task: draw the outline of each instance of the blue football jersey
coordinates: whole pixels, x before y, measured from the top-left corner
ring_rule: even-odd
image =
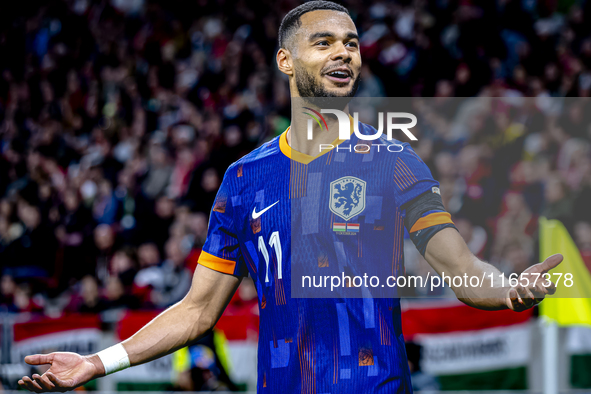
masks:
[[[403,251],[404,219],[403,205],[421,194],[438,188],[428,168],[407,143],[382,139],[374,141],[370,149],[355,149],[357,144],[368,144],[352,134],[350,140],[338,141],[338,147],[315,157],[302,154],[288,147],[286,132],[236,162],[227,170],[212,209],[207,239],[198,263],[217,271],[242,276],[250,274],[257,288],[260,313],[260,326],[258,352],[258,393],[387,393],[412,391],[401,325],[400,298],[350,297],[327,296],[327,288],[318,289],[318,297],[297,286],[303,276],[339,275],[344,272],[352,276],[374,269],[395,276],[404,275]],[[434,212],[437,218],[425,216],[415,229],[448,222],[450,218]],[[375,134],[375,128],[359,123],[360,133]],[[397,149],[386,150],[389,145],[396,145]]]

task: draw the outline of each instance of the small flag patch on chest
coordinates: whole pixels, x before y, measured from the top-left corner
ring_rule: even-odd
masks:
[[[345,223],[335,223],[337,222],[333,223],[333,231],[346,231],[347,229],[347,224]]]
[[[359,223],[351,223],[347,224],[347,231],[352,232],[359,232]]]

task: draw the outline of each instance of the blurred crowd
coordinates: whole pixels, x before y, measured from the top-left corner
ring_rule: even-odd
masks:
[[[284,131],[290,122],[290,96],[286,78],[276,69],[277,31],[281,18],[300,1],[126,0],[41,0],[10,4],[0,14],[0,311],[57,313],[64,311],[99,312],[115,308],[163,308],[181,299],[187,291],[206,234],[209,211],[227,166],[255,147]],[[591,1],[559,0],[428,0],[370,1],[344,1],[360,32],[363,64],[359,96],[414,97],[413,107],[429,120],[418,132],[419,141],[414,147],[440,182],[444,202],[473,252],[508,273],[519,272],[537,260],[537,219],[541,216],[561,219],[571,231],[591,268],[591,212],[590,105],[586,98],[591,90]],[[453,97],[491,97],[474,100]],[[435,97],[423,103],[419,97]]]

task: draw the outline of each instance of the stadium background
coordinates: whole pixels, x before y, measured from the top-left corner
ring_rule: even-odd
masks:
[[[128,336],[159,311],[181,299],[186,292],[206,233],[209,211],[226,167],[250,150],[284,131],[289,123],[289,92],[286,78],[276,70],[277,29],[282,17],[299,1],[53,0],[18,2],[0,6],[0,290],[1,353],[0,382],[5,389],[15,389],[17,378],[31,371],[19,360],[30,351],[70,350],[92,352]],[[363,67],[359,96],[446,97],[588,97],[591,87],[591,0],[404,1],[344,1],[360,32]],[[529,118],[518,118],[509,106],[503,113],[484,114],[458,134],[435,127],[421,131],[414,147],[440,182],[444,203],[473,252],[506,273],[519,272],[538,260],[538,217],[561,220],[571,234],[587,267],[591,267],[591,160],[588,100],[578,99],[559,113],[545,110],[541,100]],[[427,385],[437,375],[442,389],[540,389],[540,325],[536,312],[517,314],[498,312],[486,314],[445,301],[405,305],[405,334],[429,350],[422,378]],[[258,317],[253,283],[245,281],[219,324],[217,334],[192,350],[103,379],[101,390],[163,389],[194,390],[222,385],[225,369],[239,389],[253,388]],[[591,387],[591,333],[583,328],[561,328],[565,364],[560,372],[562,387]],[[424,273],[425,263],[410,247],[406,257],[409,269]]]

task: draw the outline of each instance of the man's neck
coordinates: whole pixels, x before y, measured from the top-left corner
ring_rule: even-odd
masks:
[[[326,114],[319,116],[321,109],[308,103],[300,98],[292,98],[291,125],[287,135],[287,141],[292,149],[299,152],[313,157],[317,156],[325,150],[332,143],[339,138],[339,123],[335,116]],[[309,138],[309,123],[312,123],[312,138]],[[341,111],[349,116],[349,110],[348,105]]]

